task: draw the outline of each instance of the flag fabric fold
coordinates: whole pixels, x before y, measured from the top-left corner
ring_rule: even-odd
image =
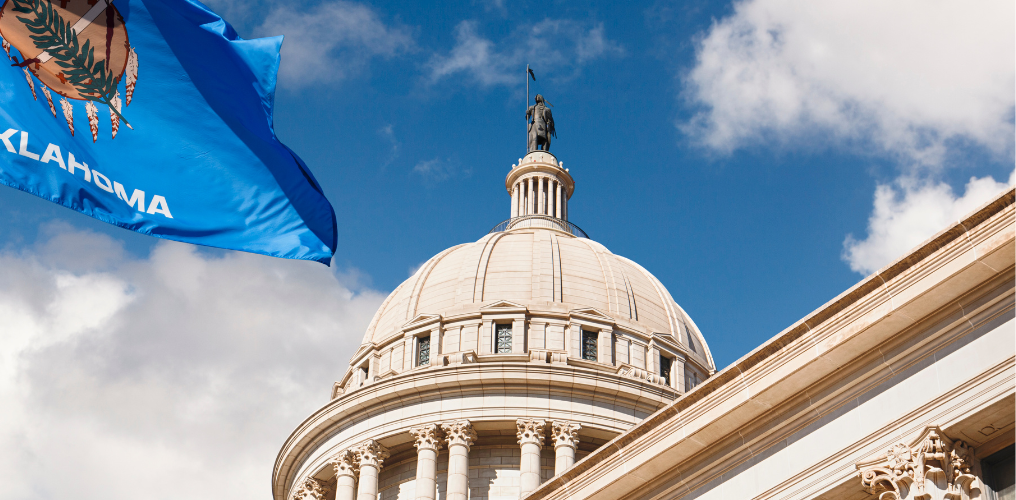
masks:
[[[0,20],[0,35],[10,63],[0,67],[0,182],[121,227],[166,239],[287,258],[329,262],[336,246],[336,220],[332,208],[306,164],[277,138],[273,126],[273,110],[282,37],[243,40],[228,23],[195,0],[118,0],[112,1],[6,0]],[[42,100],[34,87],[43,88]]]

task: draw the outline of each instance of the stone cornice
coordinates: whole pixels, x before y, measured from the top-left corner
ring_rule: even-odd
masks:
[[[1010,189],[966,218],[936,235],[909,254],[865,279],[701,384],[689,393],[591,454],[564,473],[541,485],[528,499],[559,498],[574,494],[594,475],[607,470],[623,470],[639,478],[637,470],[647,457],[632,458],[652,442],[660,441],[665,433],[675,432],[668,423],[686,412],[717,412],[738,417],[725,418],[724,425],[737,427],[737,421],[749,422],[781,400],[772,399],[783,385],[806,386],[834,372],[856,356],[894,334],[913,325],[914,320],[944,307],[969,290],[963,286],[947,289],[942,286],[953,279],[976,283],[1003,272],[1011,272],[1014,261],[1014,190]],[[622,497],[625,493],[612,491],[612,497]],[[793,372],[797,372],[792,383],[786,380]],[[641,480],[627,483],[640,486]],[[802,365],[810,365],[806,372]]]

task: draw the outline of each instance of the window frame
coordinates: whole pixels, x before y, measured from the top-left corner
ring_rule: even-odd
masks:
[[[416,367],[429,366],[432,364],[431,339],[431,335],[429,334],[415,336],[415,356],[414,363]],[[424,349],[423,351],[424,344],[426,347],[426,352],[427,358],[426,362],[423,361]]]
[[[587,361],[598,361],[599,347],[599,331],[582,329],[580,331],[580,358]],[[591,358],[587,353],[587,347],[592,346]],[[591,343],[587,340],[592,339]]]
[[[513,337],[514,333],[513,322],[493,322],[492,348],[491,351],[495,354],[509,354],[513,353]],[[507,351],[501,351],[500,349],[499,334],[502,328],[506,328],[508,334],[507,341]]]

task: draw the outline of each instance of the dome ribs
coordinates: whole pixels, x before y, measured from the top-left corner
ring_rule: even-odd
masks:
[[[587,245],[596,257],[605,283],[611,285],[606,287],[607,297],[607,312],[612,313],[619,314],[620,310],[617,291],[618,289],[614,276],[612,267],[610,265],[609,260],[604,258],[605,248],[590,240],[584,239],[580,240]]]
[[[489,241],[498,235],[492,236],[487,236],[476,242],[469,244],[467,248],[463,250],[464,254],[461,260],[458,279],[456,284],[455,299],[456,304],[472,303],[477,278],[476,274],[481,257]]]
[[[442,259],[451,253],[464,245],[458,245],[445,250],[426,262],[421,269],[416,272],[417,279],[408,303],[406,313],[404,320],[407,321],[417,316],[417,308],[423,289],[430,274]]]
[[[491,254],[495,246],[500,239],[504,237],[504,233],[500,233],[491,238],[487,241],[477,265],[474,283],[472,302],[481,302],[484,300],[483,293],[486,280],[487,268]]]

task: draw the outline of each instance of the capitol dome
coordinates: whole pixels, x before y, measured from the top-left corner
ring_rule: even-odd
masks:
[[[420,314],[463,315],[477,312],[485,305],[505,301],[549,313],[591,309],[610,317],[624,328],[647,335],[666,336],[679,344],[706,369],[712,370],[714,365],[705,342],[696,326],[656,277],[631,260],[613,254],[600,243],[559,230],[542,228],[522,227],[505,232],[494,232],[473,243],[458,245],[440,253],[423,264],[414,275],[393,291],[376,313],[364,337],[363,344],[384,344],[389,337],[401,335],[401,327]]]
[[[547,480],[687,392],[716,371],[704,337],[659,280],[641,266],[604,248],[568,220],[568,202],[576,188],[570,173],[552,153],[533,150],[512,167],[504,183],[511,200],[510,217],[477,241],[451,247],[426,262],[388,297],[372,319],[361,344],[332,389],[330,401],[301,424],[281,449],[272,478],[275,500],[429,499],[468,500],[521,498]]]

